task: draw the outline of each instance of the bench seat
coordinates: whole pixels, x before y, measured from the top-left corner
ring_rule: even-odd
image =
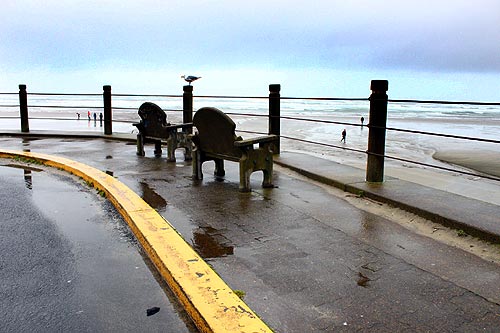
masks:
[[[145,156],[144,143],[155,143],[155,148],[154,153],[156,157],[160,157],[162,153],[161,147],[163,143],[167,143],[167,162],[176,162],[175,150],[181,147],[185,149],[184,155],[186,160],[192,160],[192,143],[190,134],[192,130],[193,124],[189,123],[173,125],[167,122],[166,113],[156,104],[149,102],[145,102],[140,107],[138,113],[141,118],[141,122],[132,124],[138,128],[139,132],[137,136],[137,155],[141,156]]]
[[[251,191],[250,184],[250,175],[256,171],[263,171],[263,187],[273,187],[272,179],[273,161],[273,145],[279,138],[275,135],[269,135],[243,140],[242,138],[235,135],[235,124],[228,116],[218,109],[209,107],[205,107],[196,112],[193,119],[193,124],[196,128],[197,132],[193,137],[193,142],[195,146],[193,150],[193,179],[200,180],[203,178],[202,169],[202,164],[206,161],[214,160],[215,164],[214,176],[219,177],[224,177],[225,173],[224,166],[224,160],[226,160],[239,163],[239,173],[240,177],[239,188],[240,192],[246,192]]]

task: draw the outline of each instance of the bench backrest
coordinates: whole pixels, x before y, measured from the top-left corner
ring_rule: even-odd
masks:
[[[141,119],[141,126],[146,135],[151,136],[162,137],[166,135],[165,127],[168,126],[166,113],[157,105],[153,103],[149,102],[144,102],[139,108],[138,113]]]
[[[242,155],[241,150],[235,148],[234,143],[237,138],[235,134],[235,123],[224,112],[212,107],[205,107],[198,110],[193,117],[193,125],[197,128],[198,132],[197,144],[201,150],[206,152],[238,157]]]

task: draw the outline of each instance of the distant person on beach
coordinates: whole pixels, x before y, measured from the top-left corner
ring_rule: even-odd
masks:
[[[88,120],[91,121],[91,114],[89,110],[88,113]]]
[[[342,132],[342,137],[341,142],[347,143],[346,142],[346,130],[345,128]]]
[[[103,114],[101,113],[100,112],[99,119],[102,126],[103,117]]]
[[[77,112],[77,114],[76,112],[78,120],[80,120],[80,113]]]
[[[361,124],[363,127],[364,121],[364,117],[362,116],[360,120],[361,120]]]
[[[94,122],[96,122],[97,118],[97,116],[95,112],[93,114]]]

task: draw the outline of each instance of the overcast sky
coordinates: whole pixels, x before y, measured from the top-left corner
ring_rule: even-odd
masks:
[[[500,0],[408,0],[371,0],[263,1],[143,0],[139,1],[115,0],[83,1],[19,0],[2,3],[0,14],[0,91],[16,91],[18,84],[25,83],[31,92],[101,92],[103,84],[111,84],[115,93],[152,93],[181,94],[184,82],[179,78],[182,74],[203,76],[195,85],[195,94],[242,95],[266,95],[269,83],[281,83],[283,96],[314,97],[364,97],[369,95],[369,84],[371,79],[388,79],[390,98],[407,98],[500,101]]]

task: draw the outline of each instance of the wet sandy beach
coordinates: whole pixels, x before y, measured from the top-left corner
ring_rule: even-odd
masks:
[[[497,144],[422,135],[388,130],[386,134],[386,155],[418,162],[469,172],[473,171],[498,177],[500,173],[500,150]],[[281,135],[320,143],[324,145],[310,144],[283,138],[281,145],[283,150],[304,152],[363,169],[366,167],[366,154],[350,150],[366,151],[369,131],[368,126],[359,126],[359,119],[352,117],[327,116],[323,115],[321,120],[352,124],[356,126],[283,119],[281,125]],[[500,121],[491,121],[486,124],[468,119],[463,120],[457,119],[452,121],[446,120],[409,118],[388,120],[388,127],[427,131],[465,136],[479,136],[496,140],[500,129]],[[97,110],[97,121],[93,121],[93,112],[89,122],[86,110],[34,110],[30,114],[30,130],[80,131],[103,132],[103,127]],[[230,115],[236,124],[236,128],[244,138],[259,135],[247,132],[267,133],[268,117],[255,117]],[[113,132],[133,134],[138,131],[131,123],[141,120],[134,110],[119,110],[113,112]],[[386,175],[398,177],[411,181],[417,180],[418,175],[412,176],[414,169],[425,170],[430,168],[410,163],[386,159]],[[20,120],[15,112],[0,111],[0,130],[20,130]],[[167,112],[169,122],[178,123],[182,121],[182,112]],[[457,177],[451,172],[434,170],[438,177]],[[347,128],[347,139],[345,144],[340,142],[343,128]],[[470,175],[458,176],[462,178],[471,179]],[[299,116],[305,118],[319,119],[319,117],[312,117]],[[81,113],[78,121],[76,112]]]

